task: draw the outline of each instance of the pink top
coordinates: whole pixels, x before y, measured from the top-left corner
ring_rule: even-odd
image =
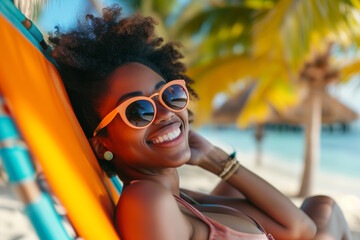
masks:
[[[208,225],[210,229],[209,240],[275,240],[271,234],[266,233],[260,224],[254,219],[250,217],[261,229],[264,233],[258,234],[241,232],[230,228],[212,219],[207,217],[183,199],[179,197],[174,195],[175,199],[184,206],[196,216],[203,221]],[[236,211],[236,209],[230,208]]]

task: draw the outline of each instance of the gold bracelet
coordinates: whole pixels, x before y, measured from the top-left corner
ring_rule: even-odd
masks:
[[[222,177],[222,180],[225,181],[229,178],[237,171],[240,166],[240,163],[236,160],[235,166],[234,164],[231,169]]]
[[[223,170],[219,175],[220,179],[221,178],[226,175],[229,170],[230,172],[230,170],[234,165],[236,162],[236,160],[232,160]]]
[[[219,178],[220,176],[221,178],[225,175],[226,175],[228,171],[232,168],[237,161],[235,157],[236,156],[236,152],[232,152],[234,153],[230,154],[226,160],[222,161],[223,169],[223,171],[219,174]]]

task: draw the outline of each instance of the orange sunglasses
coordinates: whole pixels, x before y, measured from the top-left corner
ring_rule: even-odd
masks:
[[[154,121],[157,111],[155,102],[152,99],[153,97],[158,96],[160,103],[166,108],[174,112],[179,112],[185,109],[189,102],[189,96],[185,81],[180,79],[178,80],[174,80],[167,83],[162,87],[158,93],[153,93],[150,97],[142,96],[133,97],[128,99],[121,103],[113,110],[104,117],[100,123],[96,128],[93,135],[94,137],[102,129],[106,127],[115,117],[119,113],[123,121],[129,126],[136,129],[142,129],[147,127]]]

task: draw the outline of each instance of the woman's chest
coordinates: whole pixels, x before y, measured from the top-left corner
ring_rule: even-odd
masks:
[[[224,233],[228,227],[233,234],[236,231],[246,233],[255,234],[257,235],[262,233],[257,227],[255,223],[251,219],[244,215],[238,212],[232,213],[231,214],[232,210],[227,209],[223,209],[215,206],[203,206],[197,205],[196,207],[202,216],[198,216],[198,214],[192,209],[190,210],[179,203],[179,207],[192,228],[191,240],[208,240],[211,231],[210,229],[211,227],[213,232],[217,232],[220,225],[221,235],[229,235]],[[215,220],[216,224],[213,225]]]

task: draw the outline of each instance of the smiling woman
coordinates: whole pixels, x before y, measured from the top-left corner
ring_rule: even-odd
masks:
[[[100,123],[97,129],[105,129],[97,134],[92,138],[93,145],[95,149],[107,149],[111,149],[116,158],[112,161],[117,172],[120,171],[127,175],[125,176],[132,180],[133,176],[128,176],[136,167],[143,167],[142,171],[149,169],[157,170],[168,167],[178,167],[185,163],[190,157],[190,151],[189,147],[186,143],[188,128],[188,116],[187,111],[184,111],[187,105],[188,96],[184,80],[177,80],[166,83],[165,79],[150,68],[140,63],[132,62],[119,67],[109,76],[107,81],[108,87],[103,97],[99,99],[100,103],[96,110],[103,119]],[[184,105],[179,109],[173,109],[171,103],[160,98],[164,92],[168,92],[171,87],[177,87],[178,91],[173,93],[181,97],[182,95],[185,99]],[[181,134],[175,139],[169,141],[167,134],[181,130]],[[104,153],[100,150],[97,155],[101,157]],[[117,162],[117,157],[122,160]],[[153,96],[152,98],[144,97],[146,96]],[[145,112],[146,116],[141,115]]]
[[[74,29],[64,32],[59,29],[49,39],[54,47],[53,54],[60,68],[60,72],[76,115],[104,171],[109,175],[117,174],[124,183],[124,189],[116,210],[115,219],[116,228],[123,239],[172,240],[190,239],[194,240],[267,239],[314,239],[323,239],[330,234],[338,239],[348,239],[348,230],[341,212],[333,200],[324,196],[309,198],[299,210],[288,199],[266,182],[239,164],[234,153],[229,155],[190,129],[189,114],[187,107],[190,97],[196,95],[189,85],[193,82],[185,73],[186,67],[179,61],[182,57],[175,43],[163,44],[163,40],[154,35],[154,19],[137,14],[125,19],[120,16],[121,9],[116,5],[103,9],[103,16],[98,18],[88,14],[85,22],[81,23]],[[221,190],[232,189],[221,196],[207,195],[179,189],[179,180],[177,168],[185,164],[194,164],[221,177],[224,181],[220,186]]]

